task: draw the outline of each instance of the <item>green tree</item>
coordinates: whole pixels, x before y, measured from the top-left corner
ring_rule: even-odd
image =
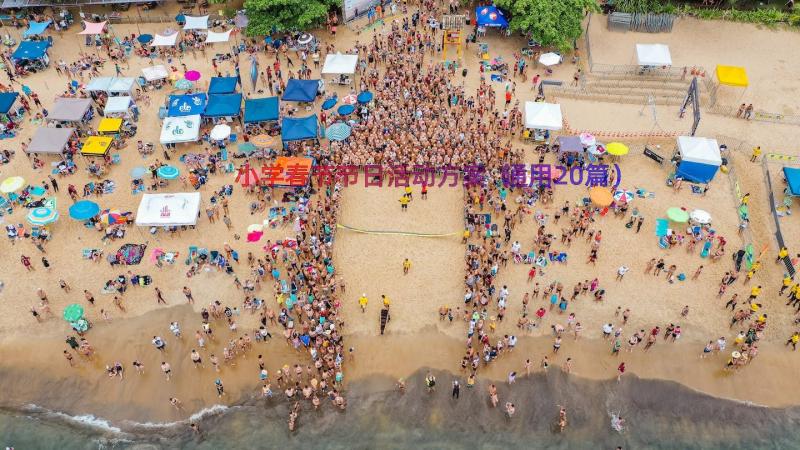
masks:
[[[554,46],[563,51],[569,51],[572,47],[573,41],[582,35],[582,21],[586,11],[594,11],[598,8],[595,0],[495,0],[495,5],[510,13],[511,17],[509,25],[512,30],[530,34],[534,40],[546,46]]]
[[[325,20],[330,7],[341,4],[339,0],[245,0],[244,4],[249,19],[249,23],[246,32],[249,36],[268,35],[274,30],[280,31],[287,30],[303,30],[321,25]]]

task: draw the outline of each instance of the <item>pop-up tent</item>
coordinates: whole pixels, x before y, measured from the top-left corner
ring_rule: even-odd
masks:
[[[69,141],[75,132],[75,128],[62,128],[40,127],[36,129],[31,141],[26,150],[27,153],[61,154],[66,148]]]
[[[192,116],[172,117],[165,118],[160,136],[160,144],[172,144],[190,142],[194,142],[198,140],[199,136],[200,121],[201,121],[200,115],[190,115]]]
[[[233,94],[221,94],[209,95],[209,100],[204,113],[203,112],[203,117],[231,117],[238,116],[241,110],[242,94],[235,93]]]
[[[636,44],[636,49],[638,65],[643,66],[672,66],[672,61],[670,51],[668,46],[663,44]]]
[[[210,81],[208,90],[208,94],[227,94],[236,92],[236,88],[239,80],[238,77],[212,77]]]
[[[153,40],[151,45],[156,46],[166,46],[170,47],[176,45],[178,38],[178,33],[176,32],[171,34],[167,35],[156,34]]]
[[[0,92],[0,115],[5,115],[12,111],[13,107],[16,102],[17,98],[19,97],[19,93],[15,92]]]
[[[220,32],[208,31],[206,38],[205,43],[212,43],[227,42],[230,40],[230,36],[234,29],[229,30],[224,32]]]
[[[480,6],[476,8],[475,14],[477,26],[484,27],[494,27],[507,28],[509,24],[507,20],[499,9],[492,5],[487,6]]]
[[[541,102],[535,102],[527,101],[525,105],[525,128],[549,130],[554,131],[561,130],[563,126],[563,119],[560,105]]]
[[[167,70],[164,65],[157,65],[149,67],[142,67],[142,73],[146,81],[149,82],[168,78],[168,74]]]
[[[16,61],[29,61],[43,59],[47,64],[49,61],[47,52],[51,44],[49,41],[22,41],[12,55],[11,58]]]
[[[132,90],[136,79],[129,77],[95,77],[86,85],[85,90],[88,92],[105,92],[111,94],[129,94]]]
[[[792,196],[800,196],[800,168],[790,167],[783,167],[783,173],[788,185],[788,194]]]
[[[319,80],[309,80],[289,79],[285,90],[281,100],[286,101],[309,102],[313,102],[317,95],[319,90]]]
[[[681,161],[678,166],[676,172],[676,176],[692,182],[701,183],[707,183],[713,179],[722,162],[719,146],[715,139],[687,136],[680,136],[677,140]]]
[[[91,106],[91,100],[87,98],[74,98],[58,97],[55,101],[47,118],[50,121],[73,122],[81,121]]]
[[[244,123],[254,123],[272,121],[278,120],[279,116],[279,102],[278,97],[269,97],[267,98],[249,99],[245,100],[244,117]]]
[[[135,222],[136,226],[187,226],[196,224],[200,208],[200,192],[192,192],[190,193],[155,194],[144,194],[137,211]]]
[[[103,156],[108,152],[113,141],[113,137],[107,136],[90,136],[85,140],[81,149],[81,154],[87,156]]]
[[[740,87],[747,87],[749,83],[746,71],[743,67],[718,65],[716,68],[716,74],[717,80],[720,84],[729,86]]]
[[[53,21],[47,20],[43,22],[39,22],[31,21],[30,20],[28,29],[23,32],[23,38],[27,38],[31,36],[36,36],[42,34],[48,27]]]
[[[284,117],[281,126],[281,137],[283,142],[295,141],[311,139],[318,139],[318,123],[316,114],[304,118]]]
[[[355,73],[356,68],[358,61],[358,56],[356,55],[336,53],[327,55],[321,74],[351,74]]]
[[[184,30],[204,30],[208,29],[208,22],[209,16],[208,15],[204,16],[184,16],[185,21]]]
[[[168,111],[168,116],[173,117],[196,115],[202,114],[205,110],[207,106],[207,95],[204,93],[198,93],[194,94],[174,95],[169,96]]]
[[[116,97],[109,97],[106,104],[104,111],[104,115],[107,116],[112,115],[127,114],[129,108],[132,102],[132,98],[129,96],[120,96]]]
[[[583,151],[583,146],[578,136],[559,136],[558,139],[560,152],[565,153],[579,153]]]

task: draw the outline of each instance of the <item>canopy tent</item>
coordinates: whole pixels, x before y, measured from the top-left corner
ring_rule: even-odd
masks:
[[[281,100],[286,101],[309,102],[313,102],[317,95],[319,90],[319,80],[309,80],[289,79],[284,92],[283,96]]]
[[[160,137],[160,143],[165,144],[171,144],[197,141],[199,137],[200,120],[200,115],[189,115],[191,116],[173,117],[167,117],[164,121]]]
[[[305,157],[288,157],[283,156],[276,158],[275,165],[281,168],[281,173],[274,178],[274,186],[282,187],[297,187],[307,185],[310,179],[312,171],[313,159]]]
[[[91,92],[123,93],[130,93],[132,90],[135,83],[135,79],[130,77],[124,77],[120,78],[114,77],[96,77],[89,81],[85,88],[86,91]]]
[[[636,49],[638,65],[643,66],[672,66],[672,61],[670,51],[668,46],[663,44],[636,44]]]
[[[70,139],[75,133],[75,128],[61,128],[39,127],[36,130],[30,143],[26,149],[26,153],[60,154],[65,150]]]
[[[269,121],[275,121],[279,119],[279,101],[278,97],[266,97],[268,98],[246,99],[245,101],[244,112],[244,123],[253,123]]]
[[[358,61],[358,56],[356,55],[336,53],[327,55],[321,74],[351,74],[355,73],[356,68]]]
[[[232,94],[221,94],[209,95],[208,105],[207,105],[202,117],[227,117],[238,116],[241,110],[242,94],[236,93]]]
[[[202,114],[207,107],[208,97],[205,93],[195,93],[197,94],[169,95],[168,112],[168,116],[173,117],[196,115]]]
[[[154,194],[144,194],[137,211],[135,223],[138,226],[187,226],[196,224],[200,208],[200,192],[192,192],[190,193]]]
[[[230,36],[234,29],[229,30],[224,32],[220,32],[208,31],[206,38],[205,43],[212,43],[227,42],[230,40]]]
[[[563,119],[560,105],[541,102],[534,102],[528,101],[525,105],[525,128],[541,129],[554,131],[561,130],[563,126]]]
[[[88,84],[86,84],[84,89],[88,92],[106,92],[108,89],[114,77],[97,77],[90,80]]]
[[[27,38],[31,36],[36,36],[42,34],[48,27],[53,21],[47,20],[48,21],[40,22],[30,21],[28,29],[23,32],[23,38]]]
[[[8,114],[12,108],[18,97],[20,93],[14,92],[0,92],[0,114]]]
[[[177,42],[178,37],[178,33],[177,32],[167,35],[156,34],[153,40],[151,45],[156,46],[175,46]]]
[[[56,99],[54,104],[47,119],[52,121],[75,122],[82,120],[84,116],[91,106],[91,100],[87,98],[70,98],[60,97]]]
[[[783,167],[783,173],[788,185],[788,191],[789,195],[794,196],[800,196],[800,168],[788,167]]]
[[[117,114],[121,114],[127,113],[130,106],[132,102],[132,98],[129,96],[120,96],[116,97],[109,97],[106,104],[104,111],[104,115]]]
[[[208,22],[209,16],[208,15],[204,16],[184,16],[185,21],[184,30],[204,30],[208,29]]]
[[[142,73],[146,81],[153,81],[167,78],[168,74],[167,70],[164,65],[154,65],[156,66],[146,67],[142,68]]]
[[[318,136],[318,124],[317,117],[315,114],[310,116],[302,118],[288,117],[283,118],[281,126],[281,137],[283,142],[311,139],[316,139]]]
[[[22,41],[12,55],[12,59],[17,60],[36,60],[47,56],[48,49],[51,45],[49,41]]]
[[[237,85],[239,81],[238,77],[212,77],[210,81],[208,90],[208,94],[222,94],[235,93]]]
[[[95,23],[83,21],[84,26],[84,30],[77,34],[82,35],[102,35],[108,21],[106,21]]]
[[[102,134],[115,133],[119,131],[122,125],[123,120],[120,118],[111,118],[108,117],[101,119],[98,125],[98,133]]]
[[[743,67],[718,65],[716,68],[716,76],[719,83],[725,85],[737,87],[747,87],[749,83],[746,71]]]
[[[676,176],[693,182],[702,183],[707,183],[713,179],[719,167],[722,163],[719,146],[716,140],[708,138],[683,136],[677,138],[678,148],[681,156],[681,160],[676,171]]]
[[[475,14],[477,26],[484,27],[494,27],[507,28],[509,24],[501,10],[491,4],[490,6],[480,6],[476,8]]]
[[[559,136],[558,139],[560,152],[564,153],[565,152],[578,153],[583,151],[584,149],[579,136]]]
[[[113,141],[113,137],[107,136],[90,136],[85,140],[81,149],[81,154],[87,156],[104,156],[108,151]]]

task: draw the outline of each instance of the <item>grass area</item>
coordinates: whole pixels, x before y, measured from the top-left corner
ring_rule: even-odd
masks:
[[[702,8],[693,4],[683,3],[664,2],[657,0],[615,0],[614,5],[616,10],[622,12],[645,13],[664,13],[690,16],[708,20],[723,20],[759,24],[769,26],[775,26],[783,24],[796,27],[800,25],[800,11],[790,11],[782,9],[784,2],[760,2],[734,1],[736,8]]]

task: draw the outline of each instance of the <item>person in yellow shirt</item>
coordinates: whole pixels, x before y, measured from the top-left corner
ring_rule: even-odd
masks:
[[[412,189],[410,186],[406,186],[404,189],[404,194],[410,199],[408,200],[413,200],[412,193]]]
[[[403,262],[403,273],[406,274],[408,273],[411,267],[411,261],[407,258],[405,258]]]
[[[462,244],[468,243],[467,242],[471,235],[471,232],[467,229],[465,229],[462,235]]]
[[[761,293],[762,288],[759,284],[759,286],[755,286],[751,288],[749,299],[749,300],[753,300],[757,298]]]
[[[758,312],[762,305],[759,303],[751,302],[750,307],[751,312],[754,313]]]
[[[788,256],[788,250],[784,245],[779,251],[775,263],[779,263],[785,258]]]
[[[389,308],[391,304],[391,300],[385,295],[382,295],[382,298],[384,307]]]
[[[791,287],[793,281],[792,277],[787,274],[786,273],[783,279],[782,284],[782,285],[779,292],[779,295],[783,295],[785,291]]]
[[[747,193],[740,199],[741,205],[748,205],[751,194],[749,193]]]
[[[362,294],[362,295],[359,299],[359,304],[362,310],[362,313],[365,313],[368,302],[368,297],[367,299],[366,294]]]
[[[750,161],[753,162],[755,162],[762,152],[762,150],[760,146],[758,146],[753,149]]]
[[[793,348],[793,351],[796,351],[796,347],[798,342],[800,342],[800,332],[794,332],[791,337],[787,340],[786,345],[787,346],[791,344]]]
[[[405,212],[406,211],[407,211],[408,204],[410,201],[410,200],[407,196],[403,195],[399,200],[399,201],[401,205],[401,210]]]

